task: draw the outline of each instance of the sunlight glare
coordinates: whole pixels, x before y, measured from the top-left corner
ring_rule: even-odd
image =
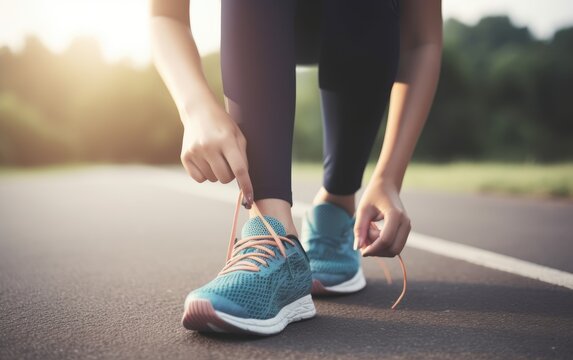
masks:
[[[104,59],[108,61],[116,61],[127,58],[137,65],[144,65],[149,62],[150,54],[148,27],[149,21],[149,0],[123,0],[119,1],[105,0],[98,1],[88,0],[26,0],[16,4],[12,3],[10,11],[14,14],[15,20],[14,26],[28,33],[33,33],[52,50],[58,52],[64,51],[76,37],[84,36],[93,37],[100,43]],[[218,50],[220,29],[220,2],[212,0],[191,0],[192,25],[193,33],[199,50],[202,54]],[[31,31],[31,27],[42,31]],[[23,21],[16,18],[29,19]]]

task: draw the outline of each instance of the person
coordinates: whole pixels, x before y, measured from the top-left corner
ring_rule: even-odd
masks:
[[[270,335],[281,331],[291,322],[313,317],[316,312],[311,295],[355,293],[366,285],[359,256],[393,257],[401,253],[411,229],[410,220],[400,198],[403,177],[430,109],[438,81],[442,46],[441,0],[221,0],[221,67],[225,107],[220,105],[207,83],[190,26],[189,0],[151,0],[150,28],[153,60],[177,107],[184,127],[181,156],[182,165],[194,180],[227,183],[236,178],[239,190],[226,264],[212,282],[190,292],[185,301],[182,324],[190,330]],[[324,137],[324,173],[321,187],[303,218],[300,239],[292,217],[291,172],[297,65],[317,65]],[[363,173],[387,106],[388,116],[383,145],[373,173],[357,205],[354,196],[361,186]],[[243,225],[240,238],[236,237],[237,214],[241,204],[249,211],[249,218]],[[372,225],[384,219],[382,228]]]

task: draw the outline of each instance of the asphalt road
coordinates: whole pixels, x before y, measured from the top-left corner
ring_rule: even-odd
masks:
[[[388,309],[400,290],[400,271],[394,259],[389,261],[396,283],[387,285],[376,259],[364,259],[368,287],[360,293],[348,296],[315,300],[318,314],[314,319],[290,325],[282,334],[266,338],[205,335],[185,330],[179,325],[186,293],[212,279],[223,265],[237,192],[234,184],[205,186],[203,194],[180,191],[181,186],[195,186],[181,171],[130,166],[102,167],[0,176],[0,359],[217,359],[222,358],[245,359],[273,358],[298,359],[365,358],[504,358],[573,358],[573,290],[407,247],[403,253],[409,273],[409,290],[397,311]],[[529,200],[405,191],[403,198],[417,232],[459,242],[573,273],[573,202]],[[294,182],[295,202],[309,202],[320,183],[306,180]]]

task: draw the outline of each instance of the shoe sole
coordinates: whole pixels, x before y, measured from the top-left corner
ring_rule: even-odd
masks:
[[[189,330],[195,330],[201,332],[209,332],[262,335],[272,335],[280,332],[290,323],[314,317],[316,314],[316,310],[311,295],[307,295],[283,307],[275,317],[262,320],[237,317],[214,309],[210,301],[206,299],[198,299],[190,301],[184,314],[182,320],[182,325]]]
[[[358,272],[350,279],[342,283],[336,285],[328,286],[324,286],[318,279],[313,279],[313,283],[312,287],[311,294],[316,295],[325,295],[348,294],[357,292],[363,289],[366,285],[366,281],[361,267]]]

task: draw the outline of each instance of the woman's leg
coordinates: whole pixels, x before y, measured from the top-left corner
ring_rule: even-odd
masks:
[[[329,0],[323,1],[319,67],[319,81],[324,132],[324,166],[323,187],[314,199],[315,204],[326,200],[335,203],[346,209],[350,214],[354,214],[354,195],[360,188],[365,167],[384,113],[397,69],[399,54],[399,13],[397,0]]]
[[[288,233],[297,235],[291,214],[292,199],[291,184],[292,146],[295,106],[296,65],[295,58],[294,23],[295,0],[270,1],[266,0],[222,0],[221,65],[224,90],[228,111],[233,119],[237,122],[247,141],[247,152],[249,171],[254,191],[254,199],[263,214],[273,216],[283,223]]]

